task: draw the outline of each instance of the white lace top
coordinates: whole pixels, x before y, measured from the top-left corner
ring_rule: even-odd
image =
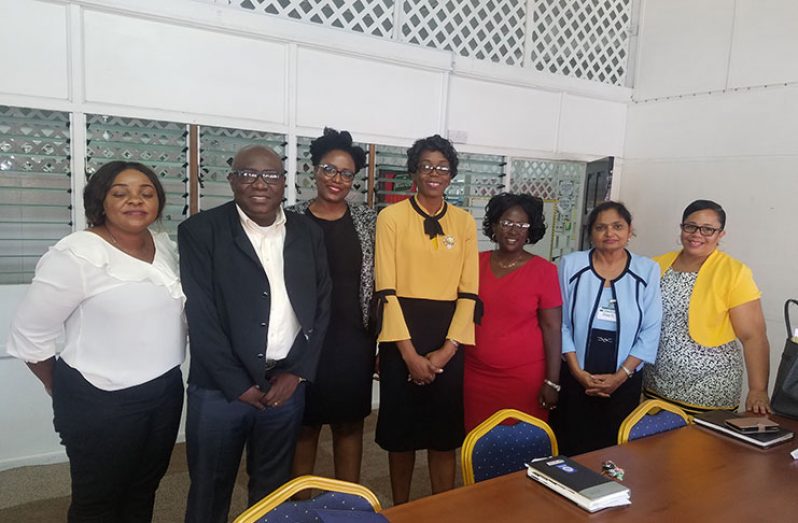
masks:
[[[151,264],[128,255],[92,232],[80,231],[63,238],[40,259],[30,289],[18,309],[10,330],[7,347],[8,354],[30,362],[40,362],[55,355],[59,337],[64,333],[65,343],[60,355],[67,364],[76,369],[92,384],[101,390],[114,391],[141,384],[155,378],[183,362],[185,354],[186,331],[183,309],[185,299],[180,285],[177,249],[166,233],[152,233],[155,246],[155,256]]]

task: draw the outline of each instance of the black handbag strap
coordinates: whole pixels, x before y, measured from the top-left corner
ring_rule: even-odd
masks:
[[[784,314],[785,324],[787,332],[787,337],[788,339],[792,338],[793,334],[793,330],[791,324],[789,312],[789,305],[792,304],[798,306],[798,300],[793,299],[789,299],[785,301],[784,310]]]

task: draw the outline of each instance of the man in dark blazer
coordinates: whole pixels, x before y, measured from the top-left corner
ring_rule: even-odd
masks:
[[[190,364],[186,434],[188,465],[191,482],[186,515],[186,522],[227,522],[230,500],[244,445],[247,449],[248,494],[250,506],[289,479],[294,448],[304,409],[304,381],[314,379],[320,350],[329,319],[331,286],[321,230],[304,216],[281,209],[286,177],[281,158],[269,148],[249,145],[237,153],[228,177],[235,200],[191,217],[179,226],[178,236],[182,285],[187,298],[186,309],[190,340]]]

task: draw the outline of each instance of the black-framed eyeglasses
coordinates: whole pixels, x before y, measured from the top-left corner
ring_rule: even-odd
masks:
[[[343,181],[351,182],[355,177],[356,173],[348,169],[339,169],[335,166],[327,163],[323,163],[318,166],[319,171],[326,177],[333,180],[336,176],[340,176]]]
[[[502,220],[498,222],[501,227],[506,230],[511,230],[514,228],[521,230],[528,230],[531,225],[530,223],[514,222],[507,220]]]
[[[681,223],[680,227],[682,231],[688,234],[692,234],[699,231],[702,236],[707,237],[711,237],[716,233],[722,230],[722,228],[713,227],[709,226],[700,226],[695,224],[687,223]]]
[[[423,162],[418,165],[418,172],[425,175],[430,174],[434,171],[438,174],[443,175],[451,175],[451,168],[447,165],[433,165],[429,163]]]
[[[277,185],[284,182],[285,176],[285,171],[269,170],[258,171],[249,169],[237,169],[230,172],[243,184],[249,185],[254,183],[258,178],[262,179],[264,183],[271,185]]]

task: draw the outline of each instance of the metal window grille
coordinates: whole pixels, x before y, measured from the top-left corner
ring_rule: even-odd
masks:
[[[511,181],[510,188],[512,193],[527,193],[545,200],[555,201],[555,209],[554,222],[546,225],[552,228],[552,260],[578,249],[579,232],[578,227],[580,218],[579,211],[579,203],[583,189],[586,164],[582,162],[554,161],[527,159],[514,159],[511,164]]]
[[[401,31],[403,40],[411,43],[453,51],[459,55],[511,65],[521,65],[523,61],[526,17],[526,0],[405,0],[401,3],[403,7]]]
[[[238,150],[247,145],[258,144],[271,148],[281,156],[285,155],[286,140],[285,135],[259,131],[203,126],[199,130],[200,152],[199,176],[200,190],[200,209],[209,209],[230,201],[233,195],[227,177],[230,172],[234,156]]]
[[[161,217],[160,228],[169,233],[172,238],[176,239],[177,226],[188,214],[187,127],[183,124],[169,122],[100,115],[87,115],[86,126],[86,172],[88,178],[103,165],[111,161],[122,161],[139,162],[153,169],[163,186],[167,201]]]
[[[624,85],[627,66],[632,0],[594,0],[577,2],[572,0],[535,0],[531,39],[531,47],[528,51],[531,66],[538,70],[617,85]]]
[[[297,162],[296,187],[297,201],[305,201],[310,200],[316,197],[316,186],[310,152],[310,143],[313,138],[302,137],[298,137],[297,142]],[[365,167],[356,175],[349,193],[346,200],[351,204],[360,205],[365,204],[367,199],[368,169]],[[368,153],[369,147],[365,144],[354,142],[353,145],[362,147]]]
[[[72,231],[69,115],[67,113],[0,106],[0,284],[17,284],[30,282],[38,259],[52,245]]]

